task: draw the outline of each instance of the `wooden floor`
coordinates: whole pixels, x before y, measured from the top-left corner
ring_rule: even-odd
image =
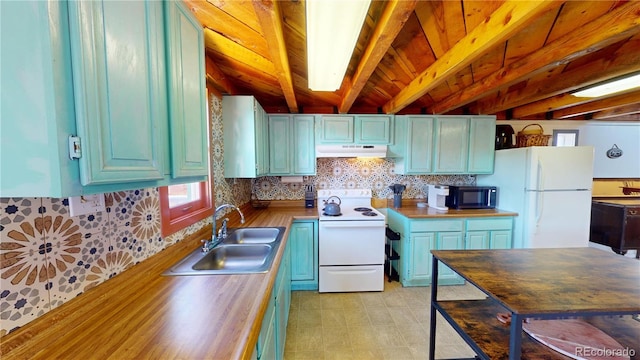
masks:
[[[430,287],[418,287],[404,288],[397,282],[385,282],[384,292],[349,293],[319,293],[315,291],[293,291],[285,351],[285,360],[314,359],[428,359]],[[474,353],[445,321],[439,316],[436,339],[436,358],[472,358]],[[471,285],[439,287],[439,299],[483,299],[484,295]]]

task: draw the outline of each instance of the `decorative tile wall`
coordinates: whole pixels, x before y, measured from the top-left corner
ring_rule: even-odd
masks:
[[[314,185],[316,189],[329,189],[368,188],[372,189],[373,197],[379,199],[389,199],[393,197],[393,193],[388,187],[393,184],[404,184],[407,188],[403,193],[403,199],[425,199],[427,194],[425,187],[428,184],[457,185],[468,185],[475,184],[475,177],[471,175],[399,175],[394,172],[394,159],[330,158],[318,158],[317,163],[317,176],[304,177],[304,183],[282,183],[280,177],[262,177],[253,181],[253,185],[257,198],[265,200],[289,200],[304,199],[304,185]]]

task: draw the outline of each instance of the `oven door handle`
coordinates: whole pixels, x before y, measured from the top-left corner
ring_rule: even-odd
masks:
[[[372,221],[368,221],[364,222],[360,221],[336,221],[332,222],[320,222],[320,228],[361,228],[365,227],[370,228],[380,227],[384,228],[385,226],[384,222],[380,222]]]

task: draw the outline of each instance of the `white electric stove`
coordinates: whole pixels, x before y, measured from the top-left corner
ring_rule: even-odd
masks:
[[[383,291],[384,285],[384,272],[385,218],[383,214],[371,206],[372,193],[370,189],[325,189],[318,191],[319,231],[319,292]],[[328,214],[324,212],[325,202],[328,198],[340,206],[340,212],[336,214]]]

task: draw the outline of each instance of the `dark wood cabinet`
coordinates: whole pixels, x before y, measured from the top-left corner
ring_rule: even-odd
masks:
[[[636,250],[636,257],[640,259],[640,199],[625,199],[615,200],[594,200],[592,204],[591,217],[591,222],[590,241],[596,243],[611,247],[613,251],[619,254],[624,254],[629,250]]]

